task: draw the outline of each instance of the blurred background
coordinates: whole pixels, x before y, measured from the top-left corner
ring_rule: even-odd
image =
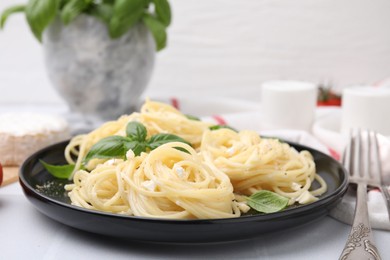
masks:
[[[329,81],[333,83],[336,90],[349,85],[364,84],[374,84],[390,76],[390,34],[388,28],[390,21],[390,1],[384,0],[367,1],[363,0],[338,1],[334,0],[248,0],[244,1],[226,0],[210,0],[206,1],[186,0],[170,0],[173,11],[173,22],[168,31],[168,47],[158,54],[152,78],[145,95],[166,95],[170,96],[199,95],[207,91],[207,95],[233,97],[257,101],[260,97],[260,85],[264,80],[281,79],[306,80],[314,82]],[[51,86],[45,71],[41,45],[29,31],[24,15],[19,14],[11,16],[0,36],[0,104],[14,103],[31,104],[39,102],[65,104]],[[22,0],[0,0],[0,10],[14,4],[27,2]]]

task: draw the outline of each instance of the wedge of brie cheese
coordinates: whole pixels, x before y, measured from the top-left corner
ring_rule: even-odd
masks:
[[[21,165],[26,158],[38,150],[44,147],[57,142],[68,139],[70,136],[69,128],[67,122],[60,117],[31,113],[8,113],[4,114],[0,114],[0,163],[4,166],[14,166]]]

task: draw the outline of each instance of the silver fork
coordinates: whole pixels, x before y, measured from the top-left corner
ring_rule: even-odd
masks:
[[[357,184],[357,198],[354,219],[348,239],[339,260],[354,259],[381,259],[378,251],[374,243],[373,236],[369,220],[367,204],[367,185],[381,187],[381,182],[378,163],[380,162],[377,139],[377,135],[370,131],[362,131],[358,130],[351,132],[351,140],[345,151],[343,158],[343,163],[345,167],[349,172],[349,182]],[[371,149],[373,145],[375,148]]]
[[[389,183],[385,183],[383,174],[382,169],[381,161],[379,160],[377,164],[375,165],[377,173],[379,174],[380,180],[380,184],[378,187],[380,190],[384,198],[387,209],[388,216],[390,222],[390,194],[389,189],[388,189],[386,184],[388,184]],[[378,142],[378,135],[376,135],[376,137],[374,141],[374,150],[375,156],[379,157],[380,159],[380,150]]]

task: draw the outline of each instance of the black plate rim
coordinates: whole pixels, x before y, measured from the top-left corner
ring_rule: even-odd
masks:
[[[290,208],[274,213],[250,215],[246,216],[241,216],[237,218],[198,219],[189,220],[153,218],[134,216],[124,215],[83,208],[59,201],[49,197],[39,192],[29,184],[24,175],[29,165],[38,159],[40,154],[43,154],[51,150],[57,146],[62,146],[68,143],[71,140],[67,140],[56,143],[39,150],[28,157],[21,166],[19,172],[19,181],[24,190],[26,189],[34,194],[34,197],[45,202],[47,202],[76,211],[80,211],[89,214],[112,218],[118,218],[136,221],[141,221],[154,223],[185,224],[220,223],[222,224],[235,223],[250,222],[254,221],[258,222],[262,221],[277,220],[299,215],[306,212],[332,203],[345,193],[348,187],[348,175],[345,167],[332,157],[320,151],[310,147],[296,143],[279,139],[280,141],[285,142],[294,147],[298,147],[301,150],[315,151],[317,153],[329,159],[334,163],[338,164],[342,170],[343,175],[339,178],[343,180],[334,191],[319,199],[318,201],[308,204]],[[25,196],[32,196],[29,194],[27,195],[25,191]]]

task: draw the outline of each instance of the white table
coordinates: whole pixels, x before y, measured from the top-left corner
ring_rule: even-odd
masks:
[[[123,259],[254,259],[338,259],[346,241],[351,227],[327,216],[305,225],[281,232],[266,234],[259,234],[258,238],[237,242],[194,245],[165,245],[125,241],[106,237],[77,230],[50,219],[36,210],[23,194],[21,186],[17,183],[0,188],[0,259]],[[9,105],[0,107],[0,112],[32,110],[38,112],[52,113],[63,115],[67,112],[65,107],[41,104],[34,106],[18,107]],[[390,240],[390,232],[374,230],[375,240],[383,259],[390,259],[390,251],[388,247]],[[257,120],[246,120],[242,116],[248,116],[253,119],[255,114],[235,114],[229,118],[234,122],[236,116],[249,122]],[[236,104],[237,111],[245,111],[252,109],[251,104],[242,105]],[[254,127],[253,122],[242,126],[248,129]]]
[[[267,234],[259,234],[258,238],[243,241],[226,243],[186,245],[165,245],[125,241],[93,234],[77,230],[56,222],[37,211],[23,194],[22,187],[17,183],[0,188],[0,237],[1,259],[87,259],[236,259],[338,259],[349,233],[350,227],[327,216],[308,224],[280,232]],[[374,230],[375,240],[380,251],[383,259],[390,259],[390,251],[388,247],[390,240],[390,232]]]

